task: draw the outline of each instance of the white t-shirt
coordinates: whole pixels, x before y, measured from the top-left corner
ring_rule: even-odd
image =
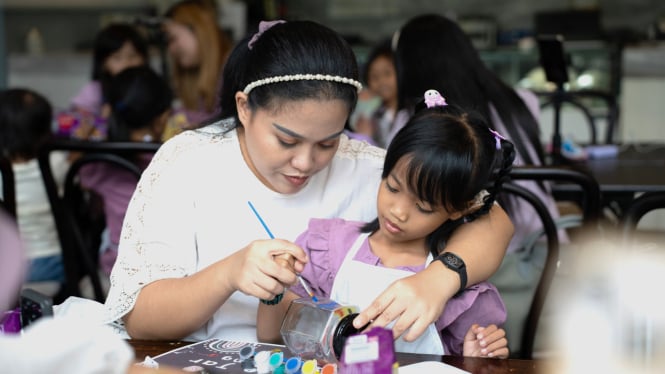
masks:
[[[225,121],[198,130],[185,132],[172,138],[163,145],[143,174],[129,205],[121,234],[118,257],[111,276],[111,286],[106,303],[108,321],[117,320],[131,310],[141,288],[153,281],[170,277],[183,277],[194,273],[242,248],[254,240],[269,238],[247,203],[251,201],[275,236],[294,241],[306,228],[310,218],[339,217],[351,220],[370,220],[376,218],[376,197],[383,165],[384,150],[342,135],[338,150],[330,165],[312,177],[304,189],[293,195],[279,194],[269,189],[258,180],[243,160],[236,130],[225,132]],[[256,341],[256,314],[258,299],[236,291],[202,329],[189,336],[188,340],[200,340],[212,337],[221,337],[229,340]]]
[[[26,255],[30,259],[60,254],[61,250],[57,232],[49,201],[39,167],[37,158],[24,163],[16,163],[12,164],[15,182],[17,219],[20,233],[26,249]],[[66,152],[54,152],[50,161],[55,180],[60,188],[63,184],[65,175],[69,165],[66,159]]]

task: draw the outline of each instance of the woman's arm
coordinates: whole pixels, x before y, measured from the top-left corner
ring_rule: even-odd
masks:
[[[424,332],[428,325],[435,321],[442,312],[448,300],[458,292],[460,285],[460,277],[457,273],[443,265],[441,261],[433,261],[426,269],[411,276],[396,281],[372,302],[368,308],[362,311],[354,321],[354,325],[358,328],[373,320],[372,325],[384,327],[396,319],[393,333],[396,338],[409,329],[408,333],[403,338],[407,341],[414,341]],[[450,239],[445,250],[456,254],[464,260],[468,277],[467,286],[489,279],[500,266],[513,233],[514,229],[509,217],[501,207],[494,205],[488,214],[458,228]]]
[[[276,239],[255,241],[246,247],[198,272],[186,277],[161,279],[145,286],[138,295],[134,307],[124,318],[125,326],[129,335],[137,339],[180,339],[192,333],[204,325],[236,290],[263,299],[272,299],[277,294],[284,292],[284,286],[294,284],[297,278],[293,270],[280,265],[272,257],[288,253],[296,259],[294,270],[301,272],[307,257],[301,248],[288,241]]]

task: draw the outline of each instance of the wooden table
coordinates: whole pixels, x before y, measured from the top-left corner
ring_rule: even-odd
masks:
[[[597,180],[603,193],[632,193],[656,191],[665,191],[665,143],[661,144],[634,144],[620,145],[618,157],[608,158],[590,159],[582,162],[580,166],[588,170]]]
[[[550,366],[548,362],[537,360],[501,359],[476,358],[466,357],[410,354],[399,353],[397,355],[401,367],[402,366],[424,361],[439,361],[472,373],[481,373],[485,374],[500,373],[518,373],[522,374],[541,373],[547,372],[546,368]],[[162,341],[128,340],[129,344],[134,348],[137,359],[142,360],[147,355],[153,357],[165,352],[191,344],[187,342],[177,341]]]
[[[629,206],[637,193],[660,191],[665,191],[665,143],[655,143],[645,144],[629,144],[619,145],[619,153],[615,157],[591,159],[565,163],[568,165],[589,173],[597,180],[601,192],[602,206],[611,208],[617,216],[621,216],[623,211]],[[577,185],[558,183],[553,186],[553,192],[556,197],[564,200],[568,197],[575,196],[580,191]]]

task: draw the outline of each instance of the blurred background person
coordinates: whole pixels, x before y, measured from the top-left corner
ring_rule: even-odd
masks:
[[[376,145],[385,148],[388,144],[388,137],[394,124],[398,106],[397,85],[397,78],[390,38],[377,44],[369,54],[363,70],[363,78],[369,95],[361,95],[355,113],[357,120],[355,127],[356,131],[372,137]]]
[[[39,148],[54,136],[51,130],[53,114],[51,103],[42,95],[32,90],[19,88],[12,88],[0,92],[0,150],[12,163],[15,180],[17,222],[29,263],[26,282],[53,282],[60,286],[64,281],[64,272],[61,248],[49,200],[44,185],[37,158]],[[55,153],[51,159],[52,168],[57,183],[62,186],[69,164],[65,153]]]
[[[103,137],[104,125],[109,113],[104,113],[104,87],[110,78],[126,68],[149,64],[148,44],[142,34],[132,25],[125,23],[111,23],[99,31],[94,39],[92,62],[92,80],[85,84],[71,100],[70,108],[79,123],[70,131],[78,131],[77,137],[87,138],[91,135],[83,132],[95,132],[92,136]],[[58,121],[62,122],[67,119],[60,117]],[[63,122],[60,127],[66,126]]]
[[[175,95],[186,116],[187,123],[184,127],[197,125],[209,118],[219,110],[218,94],[221,83],[221,74],[228,55],[233,46],[232,40],[220,27],[217,20],[216,8],[210,5],[209,1],[193,0],[183,0],[172,5],[166,12],[163,27],[167,40],[171,71],[171,80]]]

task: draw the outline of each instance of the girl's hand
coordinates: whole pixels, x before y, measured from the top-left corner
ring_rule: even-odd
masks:
[[[432,285],[443,284],[440,273],[428,270],[429,267],[424,270],[394,282],[382,293],[376,298],[368,308],[364,310],[354,319],[353,323],[356,328],[360,328],[372,320],[370,327],[384,327],[396,319],[393,329],[393,336],[397,338],[409,330],[402,338],[406,341],[412,341],[416,339],[438,318],[450,297],[456,292],[441,292],[440,288],[435,288],[436,292],[432,292]]]
[[[486,327],[482,327],[475,323],[468,331],[465,337],[463,345],[463,356],[479,357],[508,358],[509,354],[508,342],[505,336],[505,331],[493,324]]]
[[[288,241],[280,239],[254,241],[243,249],[230,256],[230,262],[228,278],[232,288],[246,294],[269,300],[274,298],[278,294],[284,292],[285,287],[293,284],[297,281],[296,273],[302,271],[307,259],[305,252],[298,246]],[[287,255],[293,258],[293,263],[283,260]]]

